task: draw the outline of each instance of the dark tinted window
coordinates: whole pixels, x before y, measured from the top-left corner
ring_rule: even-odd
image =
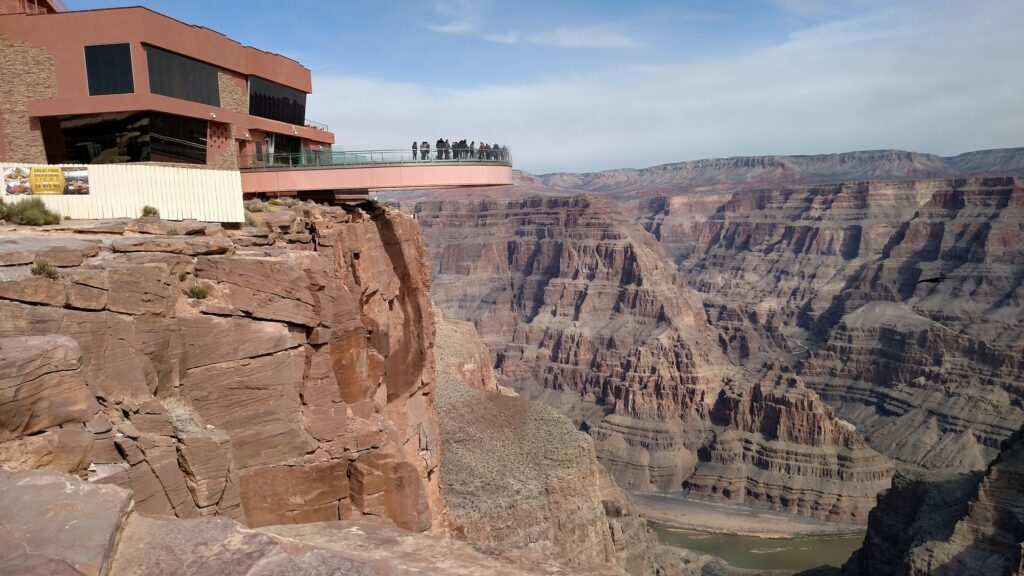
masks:
[[[281,121],[296,125],[303,125],[305,118],[306,93],[254,76],[249,76],[249,114],[256,116]]]
[[[89,91],[90,95],[100,95],[134,93],[130,46],[126,43],[120,44],[85,46],[85,56]]]
[[[146,46],[151,93],[158,94],[215,106],[220,106],[217,68],[209,64],[159,49],[152,46]]]
[[[174,162],[205,163],[207,154],[207,122],[199,119],[159,113],[152,113],[150,117],[150,152],[152,161]]]
[[[57,163],[65,162],[80,163],[114,163],[144,161],[149,160],[149,112],[112,112],[106,113],[60,117],[59,122],[59,135],[63,138],[59,146],[52,136],[46,142],[48,160]]]
[[[206,160],[207,144],[207,122],[203,120],[153,112],[114,112],[107,113],[59,117],[57,134],[51,134],[46,140],[47,158],[54,162],[90,163],[95,164],[147,161],[203,164]]]
[[[274,134],[274,151],[275,155],[298,155],[301,151],[301,138],[279,134]]]

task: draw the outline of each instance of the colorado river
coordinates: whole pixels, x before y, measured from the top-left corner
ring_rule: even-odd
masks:
[[[763,538],[702,532],[669,527],[652,521],[650,525],[654,529],[662,543],[717,556],[731,565],[739,568],[793,570],[803,570],[824,565],[841,566],[863,542],[863,534],[814,536],[789,538]]]

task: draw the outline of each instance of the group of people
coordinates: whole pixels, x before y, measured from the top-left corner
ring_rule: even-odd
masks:
[[[435,154],[434,159],[438,160],[467,159],[502,161],[508,161],[508,146],[502,146],[496,143],[492,145],[484,143],[477,145],[475,141],[468,142],[464,139],[451,144],[447,139],[438,139],[435,144]],[[429,142],[425,141],[418,143],[414,141],[411,147],[413,159],[425,160],[430,159],[431,148]]]

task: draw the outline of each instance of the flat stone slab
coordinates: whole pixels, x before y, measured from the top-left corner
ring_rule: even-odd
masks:
[[[154,236],[152,237],[137,237],[116,239],[111,243],[111,247],[114,252],[161,252],[187,255],[191,256],[217,254],[225,254],[232,246],[230,239],[218,237]]]
[[[78,266],[87,258],[94,256],[98,253],[100,242],[95,240],[88,240],[63,236],[19,235],[0,236],[0,266],[12,266],[29,264],[38,259],[42,259],[55,266]]]
[[[370,569],[365,563],[308,546],[296,545],[268,535],[242,528],[237,522],[223,517],[200,518],[187,520],[151,517],[134,513],[126,524],[111,574],[119,576],[221,576],[226,575],[249,576],[380,576],[380,572]]]
[[[0,470],[0,569],[5,566],[32,574],[66,574],[65,564],[85,575],[102,575],[108,573],[119,529],[130,509],[132,500],[131,491],[110,485],[92,485],[66,474],[38,471],[16,474]]]

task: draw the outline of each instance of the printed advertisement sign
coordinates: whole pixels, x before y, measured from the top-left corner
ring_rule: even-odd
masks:
[[[4,185],[6,193],[10,195],[80,195],[89,194],[89,176],[87,167],[68,167],[46,166],[40,167],[16,166],[3,168]]]

